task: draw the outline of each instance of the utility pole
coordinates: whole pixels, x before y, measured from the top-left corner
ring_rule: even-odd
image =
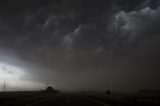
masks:
[[[49,84],[48,85],[48,80],[46,83],[47,88]]]
[[[3,89],[5,93],[6,91],[6,84],[4,80]]]
[[[113,83],[111,79],[110,84],[110,89],[112,93],[113,90]]]

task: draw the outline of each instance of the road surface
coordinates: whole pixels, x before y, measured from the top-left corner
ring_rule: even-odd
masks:
[[[76,94],[64,93],[59,93],[61,94],[54,95],[43,100],[37,101],[31,104],[27,105],[28,106],[109,106],[109,105],[97,100],[90,98],[89,97]]]

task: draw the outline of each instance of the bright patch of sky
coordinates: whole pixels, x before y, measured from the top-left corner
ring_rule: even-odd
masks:
[[[12,65],[1,63],[0,64],[0,91],[4,90],[3,89],[4,81],[5,83],[7,92],[9,89],[9,91],[16,90],[39,90],[44,89],[44,84],[39,83],[37,82],[24,80],[20,79],[26,74],[24,70],[25,69],[22,69],[18,67]]]

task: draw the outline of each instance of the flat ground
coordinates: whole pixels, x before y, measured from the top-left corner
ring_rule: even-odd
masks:
[[[7,92],[4,94],[5,93],[0,93],[0,106],[160,106],[160,96],[156,94],[157,95],[135,94],[111,94],[107,95],[102,93],[79,93],[66,93],[58,92],[54,93],[38,92]]]

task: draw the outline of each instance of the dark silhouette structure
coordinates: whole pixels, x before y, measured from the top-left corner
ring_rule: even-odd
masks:
[[[111,90],[108,89],[106,92],[107,95],[111,94]]]
[[[46,93],[55,93],[59,91],[55,89],[51,86],[48,86],[46,89]]]
[[[55,89],[51,86],[48,86],[46,89],[47,92],[53,92],[54,90]]]

